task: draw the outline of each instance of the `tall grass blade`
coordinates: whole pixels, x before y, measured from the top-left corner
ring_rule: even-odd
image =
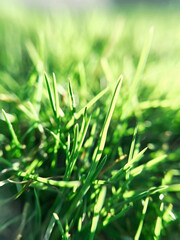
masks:
[[[44,80],[42,73],[38,78],[38,83],[36,95],[35,102],[35,107],[38,117],[39,115],[39,114],[41,106],[42,97],[43,89],[43,81],[44,83],[43,78]]]
[[[59,106],[59,100],[57,86],[55,74],[53,72],[53,87],[55,100],[55,104],[56,114],[56,118],[58,119],[60,115]]]
[[[122,82],[123,78],[123,76],[121,75],[118,80],[117,84],[115,88],[111,102],[105,119],[104,124],[101,131],[98,145],[94,153],[92,161],[97,162],[99,162],[100,158],[101,158],[102,152],[104,148],[106,139],[109,126],[116,103],[118,97]]]
[[[73,113],[74,115],[76,111],[76,106],[75,99],[72,88],[71,81],[69,80],[68,90],[70,102],[70,106],[71,110]]]
[[[128,163],[132,160],[134,151],[136,138],[138,127],[137,125],[134,131],[133,138],[131,144],[129,155],[128,159]],[[130,178],[129,177],[129,172],[127,172],[126,175],[126,179]]]
[[[68,164],[66,166],[66,171],[64,176],[64,180],[67,181],[69,178],[73,170],[73,168],[75,164],[76,159],[75,155],[78,147],[78,140],[79,130],[79,126],[77,123],[74,128],[74,137],[72,151],[68,161]]]
[[[51,107],[56,118],[56,111],[55,105],[54,101],[55,103],[53,93],[51,88],[49,79],[47,74],[45,73],[44,75],[45,77],[47,88],[50,101]]]

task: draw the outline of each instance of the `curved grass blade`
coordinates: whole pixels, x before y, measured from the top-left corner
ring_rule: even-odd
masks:
[[[13,141],[13,143],[14,143],[16,147],[20,148],[21,146],[21,145],[14,130],[12,125],[9,119],[7,114],[6,113],[4,109],[2,109],[2,112],[6,122],[7,122],[8,127],[12,137]]]

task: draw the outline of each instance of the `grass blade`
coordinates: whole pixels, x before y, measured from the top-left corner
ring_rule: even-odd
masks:
[[[70,106],[71,110],[73,113],[74,115],[76,111],[76,105],[74,96],[72,88],[71,81],[69,80],[68,90],[70,102]]]
[[[127,117],[131,108],[132,105],[135,106],[134,105],[137,101],[136,97],[135,95],[137,91],[137,88],[146,64],[150,49],[152,41],[153,35],[154,30],[152,26],[149,31],[149,33],[143,47],[139,61],[136,72],[132,85],[130,90],[129,97],[126,103],[123,108],[123,115],[122,117],[123,119]],[[133,104],[132,103],[132,98],[134,100]],[[135,97],[135,99],[134,99],[133,98]]]
[[[104,72],[107,80],[109,84],[110,83],[113,81],[112,73],[108,62],[107,58],[103,57],[101,60],[101,65]]]
[[[164,204],[165,203],[161,202],[160,207],[160,214],[157,218],[154,231],[154,240],[156,240],[160,239],[161,231],[163,227],[162,224],[162,220],[164,208]]]
[[[17,176],[23,177],[28,180],[32,180],[43,183],[48,184],[54,186],[65,188],[67,187],[68,188],[75,188],[79,187],[81,183],[79,182],[81,181],[59,181],[53,180],[46,178],[41,177],[31,174],[27,174],[24,172],[19,172],[18,171]]]
[[[0,226],[0,232],[1,232],[8,227],[14,223],[18,222],[21,218],[21,216],[17,216],[13,218],[4,223]]]
[[[79,112],[76,113],[76,119],[79,119],[84,112],[86,108],[87,110],[92,106],[106,93],[107,93],[108,89],[109,88],[106,88],[103,90],[93,98],[90,102],[86,104],[86,106],[82,108]],[[72,119],[67,123],[66,128],[68,129],[74,124],[74,120]]]
[[[128,163],[132,160],[135,146],[136,137],[137,133],[138,127],[137,125],[134,131],[133,137],[131,145],[128,159]],[[127,172],[126,175],[126,179],[130,178],[129,177],[129,172]]]
[[[96,168],[101,157],[103,148],[104,148],[105,142],[106,137],[108,129],[110,122],[115,106],[118,96],[122,82],[122,80],[123,78],[121,74],[120,78],[119,78],[116,86],[114,92],[109,109],[107,114],[106,117],[100,136],[100,140],[98,146],[95,150],[95,151],[92,163],[87,177],[84,184],[79,191],[75,197],[72,203],[65,216],[68,217],[70,216],[76,207],[78,203],[86,193],[90,187],[92,179],[95,174],[96,170]]]
[[[117,179],[122,177],[125,172],[127,175],[127,171],[128,171],[132,168],[133,164],[140,160],[142,157],[144,153],[147,149],[147,147],[144,149],[135,156],[134,156],[132,160],[131,160],[127,163],[125,164],[123,168],[122,168],[107,181],[114,182],[112,181],[117,181]]]
[[[105,227],[112,222],[123,216],[126,212],[128,212],[129,209],[133,207],[131,206],[127,206],[120,211],[114,215],[109,214],[105,219],[103,222],[103,227]]]
[[[45,73],[44,75],[45,77],[47,88],[50,101],[51,107],[56,118],[56,113],[54,99],[53,93],[50,85],[49,79],[47,74]]]
[[[13,141],[13,143],[14,143],[16,147],[20,148],[21,146],[20,142],[19,142],[16,134],[10,121],[7,114],[6,113],[4,109],[2,109],[2,112],[6,122],[7,122],[8,127],[12,137]]]
[[[65,181],[69,180],[71,174],[73,170],[73,168],[75,164],[77,158],[75,156],[78,146],[78,140],[79,130],[79,126],[77,123],[74,128],[74,135],[73,146],[71,154],[69,158],[68,163],[66,166],[66,170],[65,172],[64,179]]]
[[[135,235],[134,240],[139,240],[140,238],[141,233],[142,231],[144,220],[148,205],[149,201],[149,197],[147,197],[144,202],[144,205],[140,221],[137,231]]]
[[[41,59],[39,54],[37,50],[31,41],[27,41],[26,43],[26,47],[30,57],[36,69],[39,74],[42,74],[44,70],[44,65],[42,59]]]
[[[35,102],[36,102],[35,107],[38,117],[39,115],[41,104],[42,99],[43,87],[43,75],[41,74],[38,79],[38,83],[36,95]]]
[[[1,157],[0,158],[0,163],[2,163],[6,165],[11,168],[13,168],[13,164],[7,160]]]
[[[62,240],[67,240],[65,233],[59,218],[57,214],[55,213],[53,213],[53,215],[55,219],[57,224],[62,237]]]
[[[133,94],[138,84],[138,82],[140,79],[145,67],[149,53],[153,37],[154,29],[152,26],[149,31],[149,33],[145,42],[143,48],[139,61],[137,69],[133,83],[132,90],[132,92]]]
[[[105,200],[106,192],[106,186],[103,186],[100,192],[96,203],[94,207],[94,215],[92,220],[92,224],[91,227],[89,240],[93,240],[94,238],[95,233],[99,219],[100,212],[103,206]]]
[[[79,135],[78,150],[79,151],[80,151],[84,141],[88,128],[91,120],[91,115],[89,118],[85,119],[87,117],[85,116],[84,116],[82,125],[81,130]]]
[[[163,155],[163,156],[158,157],[149,161],[145,164],[139,165],[141,166],[136,167],[130,171],[130,175],[134,177],[138,175],[143,171],[150,170],[155,166],[161,162],[165,160],[164,159],[168,156],[167,155]]]
[[[116,103],[118,97],[122,82],[123,78],[123,76],[121,75],[118,80],[117,84],[115,88],[111,102],[105,119],[104,124],[102,128],[102,130],[100,134],[100,137],[98,145],[94,153],[93,157],[93,161],[95,162],[99,162],[100,158],[101,158],[102,152],[104,148],[106,139],[109,126]]]
[[[22,234],[26,224],[28,211],[30,206],[28,202],[26,202],[24,207],[22,216],[20,225],[18,231],[17,238],[16,236],[15,240],[20,240],[22,238]]]
[[[55,219],[57,224],[62,237],[62,240],[68,240],[70,235],[69,236],[68,229],[69,231],[68,227],[69,228],[67,224],[65,231],[66,230],[65,232],[63,228],[63,227],[57,214],[55,213],[53,213],[53,215]]]
[[[36,202],[37,216],[37,223],[38,227],[41,227],[42,214],[41,207],[38,194],[37,190],[34,188],[34,193]]]
[[[59,106],[59,100],[57,87],[55,74],[53,72],[53,87],[55,99],[55,103],[56,115],[57,120],[58,119],[60,115]]]

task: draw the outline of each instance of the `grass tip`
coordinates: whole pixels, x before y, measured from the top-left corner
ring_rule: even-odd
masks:
[[[55,220],[59,220],[59,218],[57,214],[57,213],[54,212],[53,215],[55,219]]]

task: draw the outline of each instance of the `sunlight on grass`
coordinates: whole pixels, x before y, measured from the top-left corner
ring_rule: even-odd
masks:
[[[0,239],[54,240],[87,239],[136,239],[178,239],[179,232],[180,168],[179,158],[180,150],[180,110],[179,57],[180,39],[178,26],[179,18],[178,11],[164,8],[158,10],[125,8],[102,11],[73,12],[69,11],[41,12],[27,10],[21,6],[10,8],[3,6],[0,10],[0,124],[0,206],[1,210],[0,225]]]

